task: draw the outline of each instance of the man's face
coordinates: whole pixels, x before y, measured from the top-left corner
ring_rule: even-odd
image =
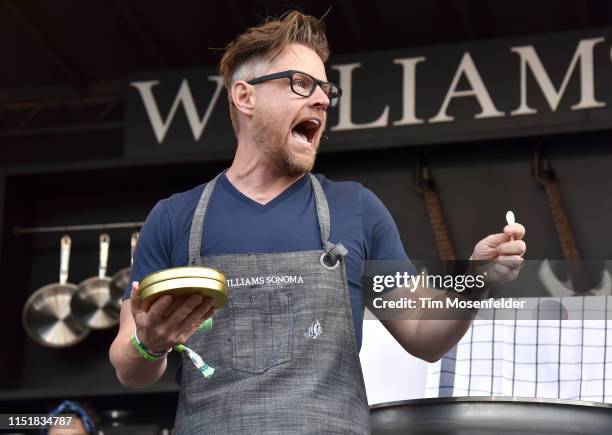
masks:
[[[255,100],[252,127],[252,137],[254,142],[284,171],[293,176],[312,171],[321,137],[325,127],[326,111],[329,101],[319,85],[310,97],[303,97],[292,92],[289,78],[283,78],[262,83],[254,86]],[[291,45],[272,62],[265,74],[269,74],[290,70],[305,72],[318,79],[326,81],[325,68],[319,56],[311,49],[301,45]]]

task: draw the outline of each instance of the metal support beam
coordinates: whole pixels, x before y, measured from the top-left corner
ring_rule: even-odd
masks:
[[[0,91],[0,138],[4,138],[90,131],[97,131],[123,128],[120,119],[111,119],[113,112],[124,100],[121,90],[122,86],[121,82],[92,82],[87,85],[80,95],[71,86],[43,87],[37,87],[17,89],[9,89]],[[37,125],[34,120],[41,110],[52,112],[60,117],[55,119],[57,126]]]
[[[24,228],[16,227],[15,226],[14,231],[15,235],[49,233],[85,231],[100,231],[118,229],[136,229],[143,226],[145,222],[121,222],[117,223],[108,223],[98,224],[76,225],[56,226]]]
[[[43,107],[42,105],[38,105],[40,106],[33,107],[28,113],[25,117],[18,125],[16,129],[17,130],[19,130],[23,128],[41,111]]]
[[[7,108],[7,105],[34,104],[38,104],[42,102],[59,102],[84,100],[102,98],[100,99],[109,98],[114,99],[123,95],[125,83],[125,80],[108,81],[89,82],[83,90],[76,92],[73,86],[64,84],[60,85],[18,88],[0,88],[0,107]],[[14,110],[24,110],[19,107]]]
[[[82,98],[67,98],[45,99],[25,101],[17,101],[8,103],[0,104],[0,110],[8,112],[29,110],[41,106],[47,108],[60,108],[86,106],[105,105],[111,103],[115,103],[121,97],[115,96],[94,96],[88,97],[86,96]]]
[[[1,3],[10,12],[18,23],[29,36],[35,42],[48,58],[50,58],[53,62],[69,79],[77,89],[83,89],[85,81],[81,76],[60,53],[55,47],[53,47],[41,33],[24,14],[18,6],[11,0],[5,0]]]
[[[0,131],[0,138],[11,137],[19,137],[56,134],[73,133],[95,131],[116,130],[124,128],[124,122],[108,122],[106,123],[82,124],[46,128],[24,129],[17,129],[6,131]]]
[[[112,102],[96,117],[96,121],[99,122],[103,121],[117,106],[121,101],[121,99],[117,99],[116,101]]]

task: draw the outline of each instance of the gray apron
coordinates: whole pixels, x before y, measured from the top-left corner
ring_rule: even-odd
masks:
[[[318,180],[309,173],[314,194],[323,250],[280,253],[262,253],[201,256],[204,217],[217,177],[206,185],[193,217],[189,243],[189,264],[219,269],[225,274],[229,285],[229,297],[226,306],[215,313],[213,330],[197,331],[185,344],[198,353],[217,371],[208,380],[185,359],[181,373],[181,384],[174,434],[294,434],[298,433],[333,434],[369,434],[369,412],[360,362],[356,348],[354,328],[343,257],[347,252],[343,246],[329,243],[330,220],[327,200]]]

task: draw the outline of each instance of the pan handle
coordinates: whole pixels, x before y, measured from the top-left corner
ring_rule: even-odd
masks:
[[[139,236],[139,232],[136,232],[132,233],[130,244],[131,246],[131,253],[130,266],[134,265],[133,264],[133,258],[136,246]]]
[[[110,241],[110,237],[107,233],[100,234],[100,247],[99,278],[105,278],[106,276],[107,267],[109,250]]]
[[[68,279],[69,263],[70,252],[71,246],[71,238],[67,235],[61,236],[60,244],[61,248],[60,263],[60,269],[59,282],[61,285],[65,285]]]

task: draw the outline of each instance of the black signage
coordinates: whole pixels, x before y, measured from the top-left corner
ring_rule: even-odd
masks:
[[[424,144],[612,128],[612,28],[597,30],[440,46],[337,56],[331,58],[327,65],[328,79],[343,87],[343,96],[337,108],[329,110],[327,130],[320,150],[348,150]],[[127,85],[127,104],[125,150],[128,156],[195,153],[210,159],[231,157],[235,148],[235,139],[229,118],[227,95],[220,77],[214,68],[196,69],[130,75]]]

